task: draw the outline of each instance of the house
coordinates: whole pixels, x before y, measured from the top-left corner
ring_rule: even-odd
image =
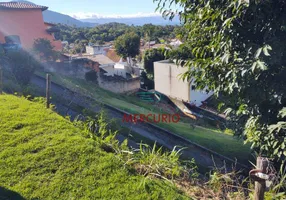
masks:
[[[87,46],[86,47],[86,53],[92,55],[97,55],[101,54],[106,55],[107,50],[110,48],[110,45],[95,45],[91,44]]]
[[[34,41],[39,38],[44,38],[50,40],[52,44],[55,48],[55,50],[62,51],[62,46],[61,41],[56,41],[53,34],[59,30],[56,29],[54,24],[44,23],[43,18],[42,12],[48,9],[48,7],[28,3],[20,2],[0,2],[0,43],[7,44],[17,44],[23,48],[28,50],[33,48]]]
[[[174,39],[170,42],[170,46],[175,47],[173,48],[177,48],[182,44],[183,44],[180,40],[176,39]]]
[[[163,60],[165,61],[154,62],[154,74],[155,90],[167,96],[192,104],[196,106],[201,106],[204,101],[214,94],[212,91],[208,92],[206,90],[196,90],[193,84],[192,85],[193,80],[190,82],[180,79],[180,75],[186,72],[189,69],[178,66],[174,63],[168,60]]]
[[[146,42],[146,46],[149,47],[150,46],[154,46],[156,43],[156,41],[149,41],[151,42]]]
[[[140,77],[140,68],[136,66],[132,66],[126,62],[124,62],[123,63],[122,58],[119,62],[114,65],[114,74],[126,78],[129,76],[127,75],[132,75],[134,77]]]

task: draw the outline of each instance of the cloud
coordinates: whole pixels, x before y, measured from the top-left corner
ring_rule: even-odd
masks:
[[[115,14],[107,15],[103,15],[96,13],[81,12],[77,12],[77,13],[66,14],[74,18],[79,19],[93,19],[110,18],[133,18],[146,17],[161,16],[161,14],[159,13],[139,13],[141,12],[134,14],[117,15]]]

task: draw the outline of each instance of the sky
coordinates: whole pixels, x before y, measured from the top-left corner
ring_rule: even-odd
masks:
[[[160,15],[160,13],[155,13],[156,8],[157,4],[152,1],[154,0],[30,0],[35,4],[48,6],[50,10],[58,12],[69,15],[78,19],[92,18],[96,18],[96,16],[103,17],[135,17]],[[0,0],[0,2],[8,1],[10,0]]]

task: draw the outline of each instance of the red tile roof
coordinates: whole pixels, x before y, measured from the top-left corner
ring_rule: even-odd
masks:
[[[0,2],[0,9],[41,9],[43,11],[48,9],[49,8],[45,6],[35,5],[37,4],[32,4],[20,2]]]
[[[110,59],[115,62],[119,62],[121,58],[122,57],[118,56],[115,50],[116,49],[109,49],[107,52],[106,56]]]

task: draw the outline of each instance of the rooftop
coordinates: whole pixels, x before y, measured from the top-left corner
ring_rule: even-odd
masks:
[[[172,61],[170,60],[160,60],[162,61],[157,61],[154,63],[163,63],[172,64],[176,64]]]
[[[72,57],[76,59],[77,57],[77,59],[81,58],[85,58],[91,60],[95,62],[97,62],[101,65],[115,64],[115,62],[110,59],[106,56],[101,54],[99,55],[95,55],[83,54],[81,55],[72,55]]]
[[[42,6],[30,3],[16,2],[0,2],[0,9],[41,9],[43,11],[48,9],[48,7],[44,6]]]

